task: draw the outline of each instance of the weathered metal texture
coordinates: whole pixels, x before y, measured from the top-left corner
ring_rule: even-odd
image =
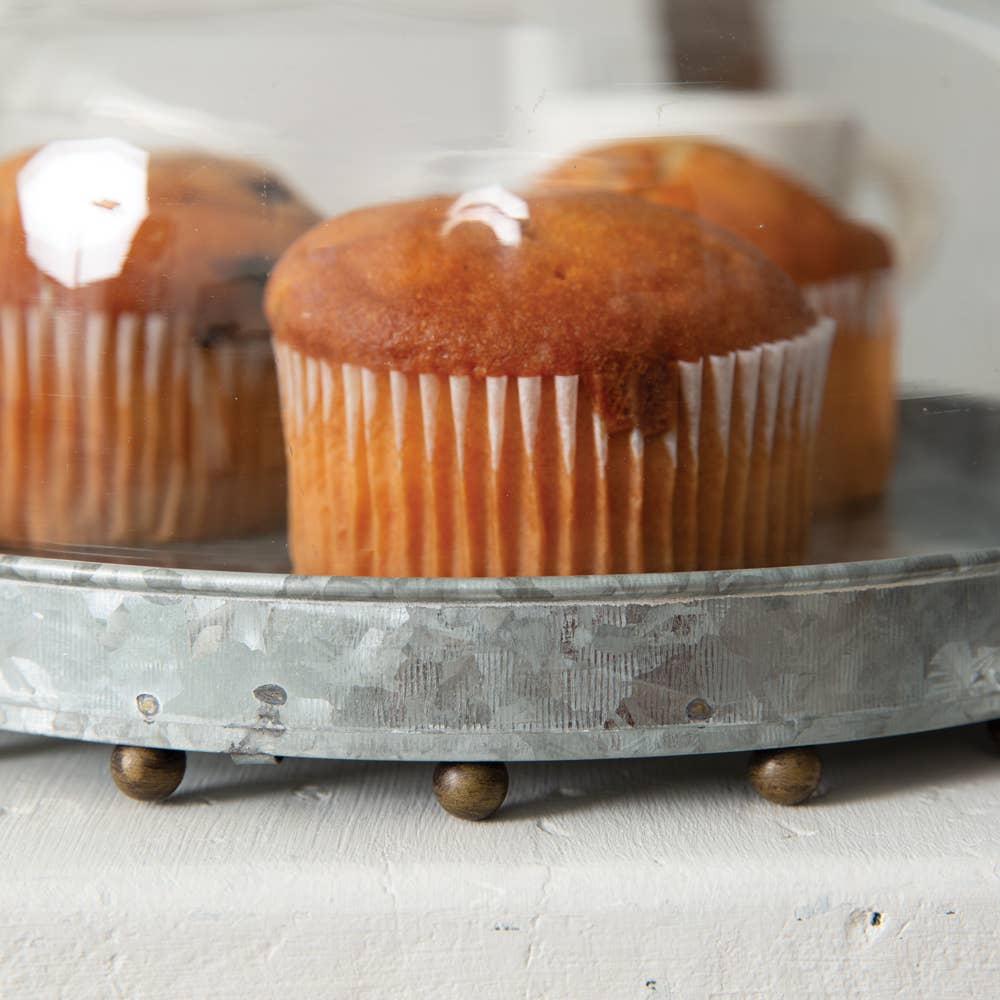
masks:
[[[1000,715],[1000,548],[869,562],[685,575],[472,581],[339,579],[155,568],[0,555],[0,727],[108,742],[250,754],[445,760],[526,760],[693,753],[837,741],[941,727]],[[1000,495],[985,488],[981,461],[975,490],[958,483],[970,509]],[[944,524],[926,489],[913,497],[927,509],[924,543]],[[961,513],[954,501],[948,530],[960,531]],[[965,517],[978,531],[990,521]],[[912,464],[904,446],[903,475]]]
[[[422,759],[536,759],[689,753],[833,741],[937,727],[1000,715],[1000,552],[969,559],[922,558],[904,567],[893,562],[681,577],[484,583],[340,581],[83,565],[4,557],[0,564],[0,725],[13,729],[102,741],[253,754]]]

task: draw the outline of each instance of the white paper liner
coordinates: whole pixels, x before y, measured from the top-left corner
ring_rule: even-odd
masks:
[[[271,529],[282,524],[284,501],[283,453],[273,361],[266,342],[198,346],[190,319],[179,315],[87,312],[39,305],[0,307],[0,540],[27,546],[51,544],[110,545],[229,536]]]
[[[834,510],[876,497],[883,492],[891,471],[895,437],[895,342],[896,338],[895,283],[892,271],[884,270],[804,287],[804,295],[817,313],[832,317],[836,323],[836,334],[831,355],[817,443],[815,499],[818,510]]]
[[[638,429],[610,434],[577,375],[479,378],[371,370],[314,359],[279,340],[275,342],[289,470],[290,543],[296,572],[374,575],[523,575],[688,570],[785,563],[802,556],[808,523],[812,457],[833,323],[825,318],[801,337],[695,362],[676,362],[676,421],[666,434],[645,437]]]
[[[850,331],[855,334],[877,337],[885,334],[886,329],[892,325],[895,296],[895,282],[894,273],[890,268],[873,272],[804,285],[801,290],[808,303],[818,315],[829,316],[835,320],[838,332]]]

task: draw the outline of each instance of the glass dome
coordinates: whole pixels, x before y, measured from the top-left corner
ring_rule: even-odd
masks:
[[[821,3],[810,0],[629,0],[625,4],[432,0],[379,4],[303,2],[52,2],[3,8],[0,57],[0,552],[190,568],[390,577],[585,575],[740,569],[949,554],[998,548],[997,287],[989,263],[1000,225],[991,185],[1000,134],[991,110],[1000,91],[1000,15],[986,2]]]

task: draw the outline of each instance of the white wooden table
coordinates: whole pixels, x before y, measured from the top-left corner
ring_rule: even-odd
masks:
[[[1000,759],[979,727],[825,750],[824,794],[805,807],[781,808],[756,799],[742,779],[745,756],[512,767],[509,804],[494,820],[477,825],[450,818],[434,804],[427,765],[287,761],[278,767],[236,767],[227,759],[190,755],[186,781],[173,800],[157,807],[126,800],[107,778],[108,748],[0,734],[0,996],[88,998],[409,997],[448,998],[847,997],[987,997],[1000,995]]]

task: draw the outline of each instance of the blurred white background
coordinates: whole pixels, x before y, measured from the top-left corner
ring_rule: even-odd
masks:
[[[0,1],[0,150],[72,135],[116,135],[154,145],[188,145],[258,157],[275,164],[326,211],[494,178],[512,182],[557,151],[555,124],[566,101],[615,99],[655,132],[666,109],[695,92],[655,0],[464,0],[399,0],[378,4],[209,0],[112,0],[41,2]],[[757,6],[759,37],[740,41],[766,68],[767,82],[779,91],[821,99],[856,116],[880,158],[903,166],[907,196],[918,201],[920,250],[903,286],[905,306],[901,376],[908,390],[994,394],[1000,385],[1000,287],[993,256],[1000,239],[1000,215],[993,185],[1000,154],[1000,6],[988,0],[762,0]],[[861,184],[847,199],[854,210],[894,226],[891,185]],[[732,47],[732,11],[723,0],[702,0],[709,31]],[[609,129],[595,117],[581,124],[580,144]],[[707,81],[699,89],[722,93],[726,80]]]

